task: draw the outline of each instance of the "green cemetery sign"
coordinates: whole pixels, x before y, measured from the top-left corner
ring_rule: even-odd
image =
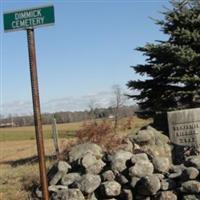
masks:
[[[53,24],[55,20],[54,15],[54,8],[51,4],[51,6],[40,7],[23,10],[20,10],[9,12],[4,13],[4,30],[7,31],[12,31],[25,29],[48,25]]]

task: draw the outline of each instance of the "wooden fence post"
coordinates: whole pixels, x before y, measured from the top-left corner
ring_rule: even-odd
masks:
[[[59,158],[59,154],[60,154],[59,150],[58,137],[57,127],[56,120],[57,119],[53,118],[52,127],[52,136],[55,149],[55,153],[58,160]]]

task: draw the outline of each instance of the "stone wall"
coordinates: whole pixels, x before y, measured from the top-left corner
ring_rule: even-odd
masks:
[[[169,138],[162,134],[158,131],[149,126],[136,134],[130,135],[124,140],[124,144],[116,151],[111,153],[105,152],[98,145],[90,143],[76,145],[71,150],[64,161],[59,161],[50,169],[48,174],[49,184],[49,193],[52,200],[134,200],[200,200],[200,156],[193,156],[187,157],[181,165],[173,165],[171,161],[171,148]],[[33,199],[42,199],[40,188],[38,187],[33,193]]]

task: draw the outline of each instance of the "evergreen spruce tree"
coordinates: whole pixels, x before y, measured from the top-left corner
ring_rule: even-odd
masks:
[[[158,41],[154,44],[148,44],[143,47],[136,48],[137,50],[143,53],[147,58],[145,64],[139,64],[132,67],[136,73],[147,76],[147,79],[143,80],[132,80],[127,83],[128,88],[133,90],[134,94],[136,90],[140,91],[140,94],[128,95],[137,101],[141,108],[152,112],[174,110],[179,109],[200,107],[199,99],[200,97],[200,0],[171,0],[172,9],[167,9],[163,12],[164,18],[163,20],[156,20],[156,24],[160,25],[162,33],[170,35],[168,41]]]

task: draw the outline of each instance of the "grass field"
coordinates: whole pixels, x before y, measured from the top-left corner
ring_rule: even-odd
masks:
[[[35,133],[34,128],[33,126],[30,126],[26,127],[22,127],[4,128],[0,128],[0,142],[3,141],[12,141],[31,140],[35,140]],[[74,132],[78,130],[82,126],[83,122],[73,122],[75,123],[70,123],[58,124],[57,126],[58,134],[59,138],[68,138],[74,135]],[[43,125],[43,134],[45,139],[49,139],[52,138],[52,125]],[[136,128],[142,126],[142,124],[146,123],[145,120],[140,119],[136,117],[134,117],[133,120],[133,128]],[[120,120],[119,126],[125,123],[126,123],[127,118],[125,118]],[[97,120],[98,122],[103,121],[101,120]]]
[[[35,138],[34,126],[29,126],[27,127],[23,127],[5,128],[0,128],[0,141],[12,141],[29,140],[34,140]],[[72,123],[58,124],[57,127],[59,138],[66,138],[68,137],[82,126],[82,122],[75,122],[77,123]],[[51,138],[52,136],[52,126],[50,125],[43,125],[43,130],[44,138],[47,139]]]
[[[38,167],[37,156],[36,143],[34,134],[34,127],[18,127],[14,128],[1,128],[0,131],[0,200],[29,200],[28,193],[25,189],[33,179],[38,181],[38,174],[39,176]],[[69,142],[73,142],[77,139],[73,137],[75,131],[79,129],[84,122],[75,123],[59,124],[57,126],[59,137],[59,142],[61,151],[65,149]],[[51,138],[51,125],[44,125],[43,127],[46,157],[51,157],[54,153],[53,142]],[[120,129],[119,133],[125,135],[129,133],[134,131],[140,127],[148,123],[149,121],[144,120],[134,117],[133,120],[132,129],[124,131],[122,125],[126,123],[127,119],[120,120]],[[47,167],[53,165],[51,164],[55,161],[47,159]]]

